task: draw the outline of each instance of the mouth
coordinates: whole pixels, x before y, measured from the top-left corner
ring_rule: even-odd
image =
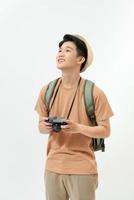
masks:
[[[58,63],[61,63],[65,61],[64,59],[58,59]]]

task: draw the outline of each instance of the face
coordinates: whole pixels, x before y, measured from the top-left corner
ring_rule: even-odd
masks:
[[[68,42],[64,42],[62,46],[60,47],[58,52],[56,58],[57,67],[62,70],[63,69],[75,69],[80,70],[81,62],[81,58],[83,58],[79,56],[78,58],[77,53],[76,46],[73,42],[69,41]]]

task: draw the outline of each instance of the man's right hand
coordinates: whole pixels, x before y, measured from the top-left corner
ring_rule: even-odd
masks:
[[[52,131],[52,124],[45,121],[48,120],[48,117],[44,117],[40,116],[39,119],[39,129],[40,133],[43,133],[47,134],[45,133],[50,134]]]

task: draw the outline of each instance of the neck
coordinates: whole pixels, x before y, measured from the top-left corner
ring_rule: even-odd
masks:
[[[62,82],[63,86],[67,88],[71,88],[77,86],[78,82],[80,78],[80,74],[75,72],[73,73],[69,74],[71,73],[62,73]]]

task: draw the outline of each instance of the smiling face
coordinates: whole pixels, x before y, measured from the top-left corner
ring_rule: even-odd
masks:
[[[84,62],[85,58],[81,56],[76,55],[78,54],[77,51],[76,46],[73,42],[69,41],[66,41],[68,42],[64,42],[60,48],[59,46],[59,50],[57,54],[56,59],[57,67],[62,70],[76,70],[80,71],[80,67],[83,62]]]

